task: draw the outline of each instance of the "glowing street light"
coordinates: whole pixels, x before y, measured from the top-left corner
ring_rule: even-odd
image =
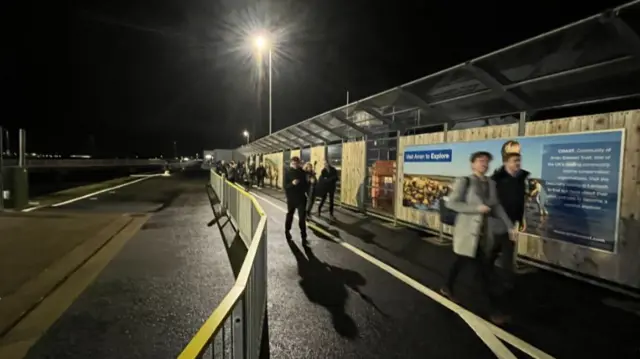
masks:
[[[265,50],[263,49],[267,47],[267,40],[264,36],[260,35],[254,38],[254,44],[256,48],[260,51]]]
[[[270,38],[264,35],[256,35],[253,39],[253,43],[258,53],[262,54],[265,50],[268,51],[268,56],[269,90],[269,136],[272,132],[272,51],[272,47],[271,43]]]
[[[246,130],[243,131],[243,135],[246,139],[248,145],[250,137],[249,135],[250,135],[248,131]]]

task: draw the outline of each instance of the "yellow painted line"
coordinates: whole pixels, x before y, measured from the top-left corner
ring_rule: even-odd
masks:
[[[487,335],[478,333],[480,327],[486,328],[490,333],[520,350],[535,359],[554,359],[552,356],[496,326],[446,298],[403,273],[389,265],[356,247],[346,242],[311,222],[307,222],[308,226],[313,229],[332,239],[337,243],[347,249],[393,276],[399,280],[457,314],[473,329],[490,348],[494,353],[497,351],[502,353],[504,349],[497,347],[494,341],[485,340]],[[262,196],[255,194],[253,195],[285,213],[287,209]],[[504,346],[501,342],[500,345]]]

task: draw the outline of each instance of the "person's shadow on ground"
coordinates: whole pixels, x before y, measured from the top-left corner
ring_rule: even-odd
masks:
[[[335,267],[319,261],[311,249],[307,246],[303,246],[304,254],[293,241],[287,241],[288,244],[297,261],[300,280],[299,284],[310,301],[324,307],[330,312],[335,330],[342,336],[351,339],[355,339],[358,335],[358,329],[354,321],[345,311],[346,300],[348,300],[347,281],[355,281],[364,284],[365,280],[360,274],[356,272]]]

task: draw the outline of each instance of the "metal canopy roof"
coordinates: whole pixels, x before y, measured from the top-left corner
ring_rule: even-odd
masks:
[[[399,130],[412,126],[446,123],[450,125],[474,119],[496,117],[525,111],[530,112],[538,110],[640,96],[640,38],[638,34],[640,22],[640,0],[624,5],[497,51],[347,105],[334,109],[278,131],[238,148],[243,154],[250,155],[318,145]]]

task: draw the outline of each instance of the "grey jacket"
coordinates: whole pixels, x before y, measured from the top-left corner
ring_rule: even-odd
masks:
[[[492,209],[489,215],[486,241],[484,251],[492,247],[494,242],[494,235],[499,234],[504,234],[510,229],[514,228],[514,224],[510,220],[498,200],[495,182],[488,177],[489,185],[489,199],[485,204],[480,194],[479,179],[475,176],[469,176],[469,183],[467,191],[466,198],[461,198],[465,185],[465,178],[456,178],[451,195],[445,205],[450,209],[458,213],[453,232],[453,249],[456,254],[469,257],[475,257],[478,247],[480,233],[482,226],[483,214],[478,211],[478,207],[483,204],[487,205]]]

